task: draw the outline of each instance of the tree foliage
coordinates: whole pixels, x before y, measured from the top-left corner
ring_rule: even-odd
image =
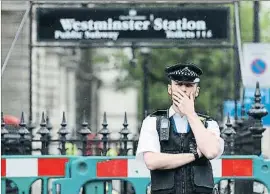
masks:
[[[170,49],[152,49],[150,54],[148,67],[149,71],[149,112],[159,109],[167,108],[171,102],[167,92],[167,80],[164,74],[164,69],[166,66],[175,64],[179,62],[193,62],[203,69],[204,74],[201,79],[200,88],[201,86],[200,94],[196,101],[196,110],[200,112],[206,113],[217,119],[221,118],[224,100],[233,99],[234,95],[233,91],[235,86],[234,76],[235,64],[235,56],[232,49],[217,49],[205,48],[207,49],[190,48],[182,49],[172,48]],[[137,61],[136,65],[131,65],[129,59],[123,50],[120,51],[115,53],[115,58],[120,59],[119,63],[121,66],[122,72],[116,81],[116,85],[119,90],[123,90],[129,87],[136,87],[139,91],[139,100],[138,104],[139,108],[139,113],[142,113],[143,79],[143,70],[142,65],[143,57],[137,49],[135,53]],[[253,38],[253,2],[242,2],[240,8],[241,34],[242,43],[247,42],[252,42]],[[269,41],[270,39],[269,26],[270,16],[269,12],[262,11],[260,15],[261,35],[262,41]],[[231,25],[235,19],[233,18],[234,12],[233,7],[231,5]],[[231,41],[234,40],[233,28],[231,28]],[[142,119],[144,115],[140,114],[138,118]]]
[[[150,113],[156,109],[163,109],[168,107],[171,102],[167,92],[167,78],[165,77],[164,70],[166,66],[175,64],[179,62],[193,62],[202,68],[204,72],[200,84],[201,90],[199,98],[196,101],[197,110],[204,113],[208,112],[217,117],[221,115],[216,115],[221,112],[222,101],[229,98],[232,98],[233,84],[230,80],[233,80],[232,71],[232,54],[229,50],[199,49],[153,49],[150,55],[148,67],[149,71],[149,95]],[[139,102],[140,108],[142,108],[142,98],[143,76],[141,62],[142,64],[143,57],[137,53],[138,59],[138,65],[135,67],[131,67],[129,63],[124,63],[124,68],[128,72],[127,76],[123,77],[121,81],[118,81],[118,87],[122,89],[126,87],[130,87],[135,80],[141,83],[138,87],[140,91]]]

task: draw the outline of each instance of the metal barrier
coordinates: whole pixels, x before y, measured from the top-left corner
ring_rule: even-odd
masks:
[[[62,156],[3,156],[1,160],[2,168],[1,174],[2,180],[1,185],[3,189],[1,193],[6,194],[5,188],[6,180],[8,179],[14,182],[17,186],[20,194],[28,194],[32,184],[39,179],[43,179],[43,193],[48,193],[48,180],[52,178],[59,178],[53,182],[52,193],[55,194],[59,193],[64,194],[74,194],[79,193],[81,188],[86,184],[85,191],[86,194],[94,193],[98,194],[103,193],[104,186],[103,181],[120,180],[124,180],[130,182],[133,186],[137,194],[141,194],[146,193],[147,188],[150,183],[150,173],[143,162],[135,160],[134,156],[128,157],[106,157],[100,156],[94,157],[72,156],[68,157]],[[257,156],[223,156],[219,159],[213,160],[211,161],[213,169],[215,183],[225,179],[236,179],[255,180],[260,182],[266,186],[270,193],[270,161]],[[57,191],[57,185],[60,185],[60,192]]]
[[[81,128],[76,129],[79,135],[77,138],[68,138],[69,131],[67,125],[65,114],[63,113],[61,126],[58,132],[60,138],[52,137],[51,131],[53,130],[48,117],[45,120],[45,113],[42,114],[41,119],[40,128],[36,134],[33,134],[33,125],[26,125],[23,112],[20,120],[19,127],[13,129],[12,127],[5,124],[4,114],[2,112],[1,119],[1,150],[3,155],[30,155],[39,152],[46,158],[59,158],[59,156],[46,156],[52,154],[59,154],[51,151],[56,149],[58,143],[60,153],[62,158],[70,158],[65,154],[76,154],[84,156],[95,155],[113,155],[126,156],[131,154],[135,155],[139,136],[134,136],[132,140],[127,137],[130,133],[128,128],[127,115],[125,112],[123,127],[120,132],[121,136],[118,140],[113,140],[109,138],[110,131],[109,131],[106,113],[104,113],[102,126],[102,130],[94,130],[99,132],[94,135],[88,127],[85,114],[83,116]],[[224,155],[236,155],[235,157],[242,155],[255,155],[260,156],[263,152],[261,148],[263,133],[266,129],[262,123],[262,118],[268,114],[268,112],[261,102],[261,97],[259,83],[257,82],[254,94],[254,103],[249,110],[246,110],[242,98],[242,108],[240,116],[236,114],[232,123],[229,116],[225,126],[221,125],[221,135],[225,142]],[[232,185],[230,180],[228,181],[226,193],[230,193],[231,187],[233,185],[235,193],[253,194],[253,189],[254,181],[250,180],[234,180]],[[126,194],[129,186],[125,181],[121,186],[121,191]],[[87,184],[82,188],[85,191],[91,190],[93,184]],[[46,191],[47,177],[41,177],[45,185],[43,191]],[[99,182],[99,186],[94,185],[96,189],[105,186]],[[41,136],[38,138],[33,136],[37,134]],[[8,180],[7,187],[10,188],[10,183]],[[62,176],[67,179],[67,173]],[[18,124],[18,118],[14,123]],[[6,193],[13,194],[11,191]],[[19,179],[14,182],[20,182]],[[35,147],[38,143],[40,146]],[[110,186],[110,183],[105,183]],[[215,169],[216,173],[219,171]],[[24,158],[30,158],[28,156]]]
[[[75,160],[79,157],[55,156],[21,156],[2,156],[1,161],[1,193],[5,194],[6,184],[6,180],[8,179],[14,182],[17,186],[20,194],[28,194],[32,184],[37,180],[41,179],[43,182],[43,193],[48,193],[48,180],[52,178],[56,178],[67,177],[68,173],[66,170],[66,166],[71,160]]]

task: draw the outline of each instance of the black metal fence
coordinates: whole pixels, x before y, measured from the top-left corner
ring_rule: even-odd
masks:
[[[109,136],[111,133],[108,127],[106,112],[104,113],[102,126],[97,134],[92,134],[85,117],[85,112],[82,119],[81,128],[77,130],[78,136],[77,138],[71,137],[72,138],[67,138],[69,131],[67,127],[67,123],[65,113],[63,113],[62,121],[58,130],[59,138],[57,139],[52,138],[51,134],[52,126],[48,117],[45,120],[45,115],[43,112],[42,115],[40,126],[37,132],[41,137],[38,139],[34,138],[32,132],[34,128],[26,125],[23,112],[21,115],[19,126],[14,126],[6,125],[4,121],[4,116],[2,112],[1,119],[1,147],[2,155],[30,155],[35,152],[39,151],[41,155],[46,155],[55,154],[66,155],[70,154],[88,156],[104,156],[112,154],[120,156],[135,155],[138,142],[138,136],[135,134],[133,139],[129,139],[129,135],[131,133],[128,128],[127,114],[125,112],[123,119],[124,120],[122,129],[119,131],[120,135],[120,139],[110,139]],[[132,186],[123,181],[122,188],[123,193],[133,193]],[[12,189],[11,182],[7,182],[7,193],[12,193],[13,194],[17,193],[17,188]],[[70,148],[66,147],[70,143],[74,149],[75,146],[81,153],[74,153],[67,152]],[[51,153],[48,148],[52,146],[57,146],[59,150],[59,153]],[[41,144],[40,148],[33,148],[33,144],[37,143]],[[109,151],[113,149],[113,153]]]
[[[264,128],[262,122],[262,118],[268,114],[268,113],[264,106],[261,102],[261,95],[259,85],[257,81],[254,97],[254,102],[251,109],[247,110],[247,115],[244,105],[244,99],[242,99],[241,112],[240,116],[236,115],[234,123],[231,123],[229,115],[225,127],[221,132],[221,136],[225,141],[225,146],[224,155],[254,155],[261,156],[262,152],[262,135],[266,128]],[[231,193],[232,189],[237,194],[255,194],[254,189],[254,181],[250,180],[229,180],[227,184],[226,193]]]
[[[48,151],[51,144],[58,144],[59,148],[59,155],[67,155],[67,150],[66,146],[68,142],[69,143],[76,144],[81,151],[81,155],[85,156],[90,155],[106,155],[109,148],[110,150],[110,145],[115,145],[118,151],[119,149],[118,155],[124,156],[128,154],[131,149],[132,153],[128,155],[134,155],[136,150],[138,139],[136,135],[134,139],[129,139],[128,136],[131,133],[128,128],[127,116],[125,112],[124,119],[123,128],[119,131],[121,138],[117,140],[113,140],[109,138],[110,132],[107,121],[106,113],[104,113],[102,127],[97,134],[92,134],[84,115],[81,127],[77,132],[79,136],[78,138],[67,138],[69,131],[67,128],[67,123],[66,118],[64,112],[63,115],[61,125],[58,131],[59,137],[58,139],[52,139],[51,134],[52,126],[48,117],[47,116],[46,120],[43,112],[40,125],[38,132],[36,133],[40,135],[40,139],[35,139],[32,133],[34,128],[29,128],[26,124],[24,118],[24,113],[22,113],[20,122],[19,126],[8,126],[9,130],[5,126],[3,114],[2,112],[1,135],[2,139],[1,140],[2,148],[1,146],[2,155],[29,155],[33,151],[39,151],[43,155],[47,155],[52,154]],[[32,149],[32,143],[41,143],[41,147],[37,149]],[[98,133],[103,137],[98,138]],[[95,136],[96,138],[90,138],[90,134],[91,137]],[[132,148],[127,146],[131,144]]]
[[[20,123],[17,130],[13,131],[6,129],[2,113],[1,133],[2,155],[15,155],[13,154],[27,155],[32,153],[32,151],[39,151],[43,155],[50,154],[49,150],[50,144],[57,144],[59,150],[59,154],[66,155],[67,151],[66,145],[69,143],[76,144],[81,151],[81,155],[106,155],[113,144],[119,151],[118,154],[122,156],[129,155],[135,155],[139,136],[135,135],[133,139],[129,139],[128,135],[130,134],[128,127],[127,117],[126,112],[123,119],[124,120],[122,129],[118,132],[122,135],[119,140],[113,140],[109,138],[110,132],[107,121],[106,114],[104,112],[102,127],[98,132],[101,136],[101,138],[89,138],[91,131],[85,118],[85,113],[82,120],[81,128],[77,130],[80,138],[67,138],[68,132],[65,113],[63,113],[62,123],[58,131],[59,137],[58,139],[53,139],[50,134],[52,129],[48,116],[45,120],[44,112],[42,115],[40,126],[37,133],[40,134],[40,139],[34,139],[32,134],[33,126],[27,127],[24,118],[24,114],[22,113]],[[251,109],[247,111],[247,116],[243,103],[240,117],[236,115],[234,123],[231,123],[229,115],[225,127],[221,126],[221,135],[225,142],[225,148],[224,155],[261,155],[262,150],[261,148],[262,134],[265,130],[262,124],[262,118],[268,114],[268,113],[261,102],[261,97],[259,83],[257,83],[254,98],[255,99]],[[229,180],[226,189],[220,193],[231,193],[232,188],[236,194],[253,194],[253,181],[234,180]],[[42,146],[37,149],[32,149],[32,143],[39,142]],[[126,182],[123,186],[123,193],[132,193],[132,191],[129,192]]]

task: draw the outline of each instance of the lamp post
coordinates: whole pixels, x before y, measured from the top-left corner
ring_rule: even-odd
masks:
[[[260,19],[259,17],[260,7],[260,2],[258,1],[254,1],[253,8],[253,22],[254,20],[253,25],[253,42],[260,42],[260,27],[259,23]]]
[[[146,115],[149,110],[149,85],[148,81],[149,71],[148,66],[150,53],[150,49],[148,48],[142,48],[141,51],[140,51],[143,58],[142,66],[143,72],[143,108],[142,115],[146,116]]]

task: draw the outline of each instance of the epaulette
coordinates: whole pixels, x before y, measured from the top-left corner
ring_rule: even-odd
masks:
[[[169,110],[158,110],[149,115],[151,117],[163,116],[167,116],[167,111]]]
[[[210,116],[204,114],[198,113],[197,114],[202,122],[207,129],[207,127],[208,125],[206,121],[212,120]]]
[[[198,113],[197,114],[200,118],[204,120],[204,119],[207,120],[212,120],[210,116],[204,114]]]

